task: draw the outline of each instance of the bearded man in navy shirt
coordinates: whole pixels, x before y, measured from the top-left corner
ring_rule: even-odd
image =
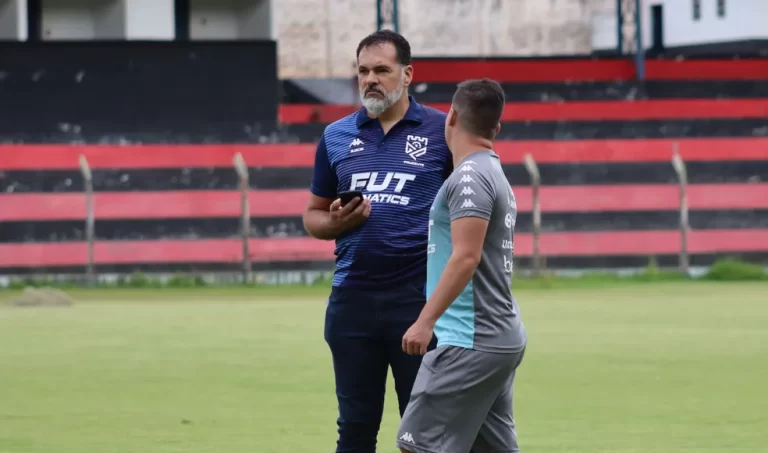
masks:
[[[452,158],[445,141],[445,113],[419,104],[407,91],[413,77],[409,42],[399,34],[386,30],[371,34],[361,41],[357,50],[358,78],[362,109],[327,126],[317,146],[310,199],[303,216],[304,226],[310,235],[319,239],[336,241],[336,269],[326,311],[324,336],[332,355],[339,414],[337,453],[372,453],[376,451],[377,436],[382,417],[388,368],[392,368],[401,416],[405,411],[422,356],[405,354],[402,349],[402,336],[416,320],[425,304],[426,269],[429,211],[436,194],[452,170]],[[337,194],[351,190],[360,190],[364,196],[343,205]]]

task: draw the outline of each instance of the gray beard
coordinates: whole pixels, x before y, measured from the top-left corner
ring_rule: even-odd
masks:
[[[374,98],[369,98],[361,93],[360,98],[362,104],[371,115],[378,116],[385,112],[389,108],[400,100],[404,92],[404,80],[401,78],[397,89],[385,95],[384,99]]]

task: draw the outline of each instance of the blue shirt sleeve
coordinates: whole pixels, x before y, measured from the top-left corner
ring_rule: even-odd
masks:
[[[337,193],[338,179],[330,164],[328,153],[325,143],[324,135],[319,142],[316,151],[313,175],[312,181],[310,189],[313,194],[319,197],[332,199],[336,197]]]

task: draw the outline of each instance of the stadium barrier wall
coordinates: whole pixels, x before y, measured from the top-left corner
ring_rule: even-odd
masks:
[[[233,158],[239,152],[249,168],[250,259],[255,269],[331,269],[334,243],[310,238],[302,229],[300,216],[306,202],[314,155],[314,145],[284,145],[6,146],[0,149],[0,273],[11,274],[85,270],[88,246],[85,238],[86,200],[78,163],[81,155],[86,158],[93,172],[95,233],[93,253],[96,272],[144,269],[166,270],[185,269],[241,271],[244,260],[240,226],[241,200]],[[652,256],[663,265],[677,266],[681,247],[679,224],[679,189],[671,160],[675,148],[688,164],[689,178],[688,196],[692,222],[687,244],[693,265],[708,264],[723,253],[764,262],[768,254],[768,171],[768,138],[710,139],[544,142],[499,142],[497,149],[518,199],[519,218],[515,243],[516,265],[528,266],[532,253],[530,179],[522,164],[524,153],[530,153],[540,167],[542,222],[540,250],[549,267],[564,268],[645,266]]]
[[[241,271],[249,254],[254,269],[330,269],[333,259],[333,243],[308,238],[300,219],[311,175],[315,144],[327,123],[351,111],[350,106],[322,106],[305,92],[297,96],[308,101],[278,105],[281,85],[284,97],[294,84],[277,82],[274,43],[120,43],[80,43],[2,44],[1,112],[7,120],[0,124],[0,144],[0,274],[84,271],[88,253],[84,185],[77,158],[84,154],[92,168],[95,216],[93,254],[96,272],[199,270]],[[648,60],[646,82],[632,81],[632,62],[626,59],[450,59],[416,59],[416,98],[445,110],[456,84],[463,79],[490,76],[502,81],[509,103],[497,148],[503,159],[505,172],[519,199],[515,266],[529,267],[533,249],[529,177],[522,164],[523,155],[530,153],[540,168],[542,217],[540,249],[548,267],[569,268],[645,266],[651,256],[664,266],[677,266],[681,247],[678,178],[670,161],[676,144],[688,168],[691,231],[687,239],[692,265],[707,264],[725,253],[764,262],[768,256],[768,194],[768,148],[764,122],[768,89],[768,59],[730,60]],[[231,160],[240,151],[248,165],[250,225],[247,253],[242,245],[240,182]],[[47,109],[30,109],[29,105],[47,105]]]

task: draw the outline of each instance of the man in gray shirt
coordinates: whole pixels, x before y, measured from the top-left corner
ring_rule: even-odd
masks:
[[[468,80],[459,85],[446,121],[445,135],[454,160],[454,171],[437,194],[430,211],[427,274],[427,303],[418,319],[403,337],[403,349],[410,354],[425,354],[398,432],[397,446],[405,453],[467,453],[498,452],[513,453],[519,451],[512,409],[512,384],[528,341],[517,303],[511,292],[511,281],[515,223],[517,213],[516,200],[503,172],[498,155],[492,151],[493,140],[500,129],[500,121],[505,102],[505,95],[500,85],[493,80]],[[438,341],[436,350],[425,353],[433,332]]]

